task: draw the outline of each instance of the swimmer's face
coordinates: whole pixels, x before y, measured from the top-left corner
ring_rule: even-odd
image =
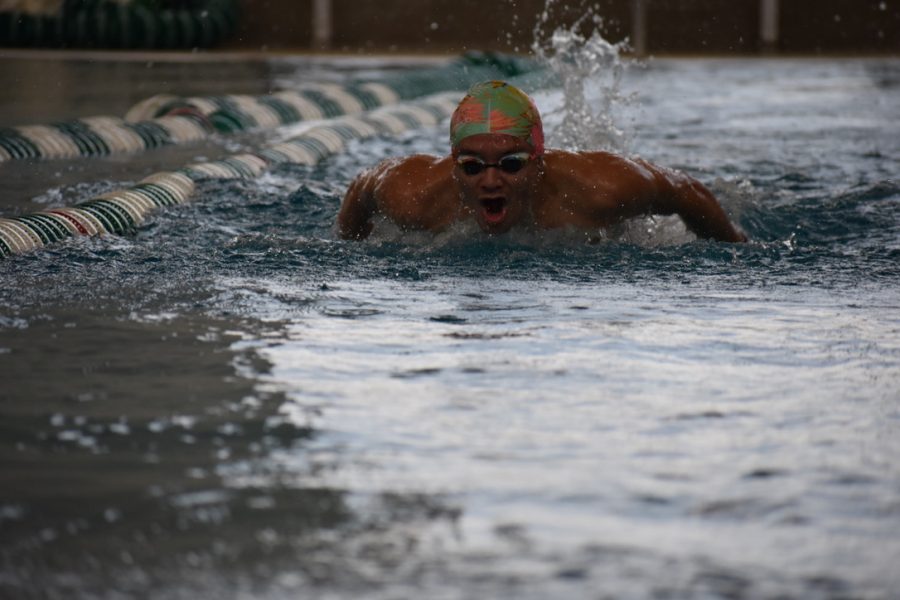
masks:
[[[532,148],[527,142],[512,136],[501,134],[479,134],[463,139],[456,148],[454,154],[455,164],[453,174],[454,180],[458,186],[464,209],[472,215],[483,231],[494,234],[505,233],[515,225],[524,221],[530,216],[530,207],[540,172],[540,160],[531,156]]]

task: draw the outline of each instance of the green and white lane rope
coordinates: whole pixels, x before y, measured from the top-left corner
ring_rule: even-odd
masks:
[[[198,141],[207,137],[215,131],[212,125],[201,115],[193,115],[182,113],[134,123],[130,123],[116,117],[91,117],[60,124],[23,126],[0,130],[0,162],[27,159],[65,159],[137,152],[174,144]]]
[[[71,237],[127,233],[142,223],[152,213],[161,208],[186,203],[194,193],[196,182],[207,179],[251,179],[280,164],[314,165],[323,159],[343,150],[349,141],[382,135],[396,135],[409,130],[436,125],[452,114],[462,92],[436,94],[416,102],[380,108],[358,116],[343,116],[313,127],[292,139],[265,147],[261,150],[188,166],[177,171],[154,174],[129,188],[110,192],[68,208],[54,208],[26,215],[0,219],[0,256],[25,253]]]
[[[304,84],[295,89],[262,96],[236,95],[185,98],[167,95],[154,96],[134,106],[123,119],[116,117],[93,117],[58,124],[22,126],[0,129],[0,162],[29,159],[66,159],[145,151],[163,146],[197,141],[215,133],[228,134],[257,129],[270,129],[309,120],[318,120],[345,115],[360,114],[375,108],[444,91],[466,89],[473,83],[488,79],[509,78],[537,71],[537,65],[529,60],[501,55],[472,52],[444,67],[418,70],[376,82],[362,82],[343,85],[328,83]]]

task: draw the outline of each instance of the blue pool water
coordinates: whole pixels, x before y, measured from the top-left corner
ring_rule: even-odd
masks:
[[[161,213],[131,238],[81,239],[0,263],[0,461],[0,596],[122,598],[896,598],[900,585],[900,186],[900,66],[894,60],[658,60],[626,69],[613,106],[600,110],[620,131],[606,142],[661,164],[684,169],[707,183],[753,241],[745,246],[694,241],[675,219],[631,222],[594,246],[570,233],[488,239],[461,230],[440,236],[399,235],[386,227],[366,243],[338,241],[331,230],[336,208],[351,177],[384,157],[447,150],[443,129],[366,142],[314,168],[286,167],[254,181],[204,183],[194,203]],[[552,130],[563,120],[564,99],[558,87],[534,94]],[[605,107],[605,85],[587,82],[589,105]],[[130,181],[127,175],[78,188],[84,195]]]

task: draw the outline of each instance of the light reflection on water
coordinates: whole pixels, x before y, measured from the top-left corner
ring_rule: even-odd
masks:
[[[900,338],[879,336],[884,328],[898,328],[896,299],[877,291],[869,307],[852,306],[854,299],[806,290],[800,303],[794,293],[722,292],[688,286],[678,291],[654,284],[585,286],[484,280],[441,280],[420,284],[333,282],[309,315],[288,325],[285,338],[260,350],[273,366],[265,381],[291,398],[281,410],[299,425],[313,424],[319,435],[299,452],[277,451],[270,458],[295,486],[337,488],[362,498],[387,493],[435,495],[460,512],[453,528],[436,535],[458,561],[486,552],[500,574],[535,552],[557,568],[596,543],[664,561],[690,559],[760,577],[786,578],[775,591],[807,595],[804,581],[847,572],[855,590],[865,590],[869,582],[890,580],[891,565],[900,554],[900,507],[896,502],[900,415],[896,403]],[[236,475],[228,484],[240,487],[243,479]],[[746,590],[754,598],[764,586]]]

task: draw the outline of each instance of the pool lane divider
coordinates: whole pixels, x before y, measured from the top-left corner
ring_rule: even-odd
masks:
[[[384,107],[359,115],[345,115],[314,126],[291,139],[264,147],[258,151],[229,156],[223,159],[190,165],[176,171],[156,173],[128,188],[109,192],[71,207],[53,208],[30,214],[0,219],[0,257],[25,253],[73,237],[128,233],[144,222],[150,214],[162,208],[186,203],[194,193],[198,182],[211,179],[252,179],[282,164],[314,165],[325,158],[342,151],[349,142],[379,136],[394,136],[409,130],[437,125],[452,114],[463,92],[444,92],[413,102]]]
[[[100,116],[49,125],[22,126],[0,129],[0,162],[29,159],[62,159],[130,153],[170,145],[202,140],[216,131],[210,122],[200,114],[190,115],[183,113],[131,124],[117,117]]]
[[[139,152],[165,146],[198,141],[217,133],[230,134],[255,129],[272,129],[301,121],[320,120],[348,114],[357,114],[399,101],[399,95],[383,84],[369,83],[351,86],[327,84],[308,84],[301,90],[280,92],[265,96],[232,95],[207,98],[180,98],[172,96],[154,96],[132,108],[124,119],[106,116],[86,118],[57,124],[22,126],[0,129],[0,161],[31,159],[67,159]]]
[[[139,152],[170,145],[198,141],[214,134],[229,134],[258,129],[271,129],[304,121],[318,120],[363,113],[381,107],[441,92],[463,89],[478,81],[519,76],[541,70],[537,64],[530,60],[501,54],[470,52],[446,66],[412,71],[376,82],[354,82],[344,85],[332,83],[306,83],[295,89],[264,95],[227,95],[204,97],[153,96],[132,107],[124,117],[100,116],[47,125],[35,125],[0,128],[0,162],[31,159],[67,159]]]

